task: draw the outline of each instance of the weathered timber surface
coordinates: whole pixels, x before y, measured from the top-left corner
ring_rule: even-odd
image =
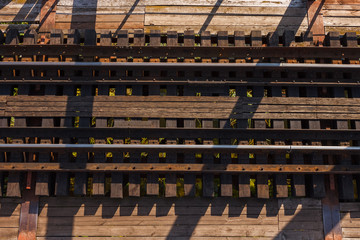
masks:
[[[343,34],[349,31],[360,33],[360,21],[358,20],[360,17],[360,6],[358,1],[325,1],[322,12],[323,14],[325,31],[328,32],[333,31],[337,31]]]
[[[21,0],[11,1],[7,1],[3,0],[5,1],[0,1],[0,22],[3,24],[0,24],[0,30],[13,29],[13,28],[21,30],[29,29],[35,29],[39,26],[41,6],[42,1],[38,0],[29,0],[25,1]]]
[[[272,0],[268,1],[254,0],[249,1],[243,0],[239,1],[229,0],[218,1],[214,0],[186,1],[177,0],[173,1],[118,0],[113,1],[107,0],[60,0],[51,4],[43,5],[41,0],[31,0],[25,1],[18,0],[14,1],[0,1],[0,18],[3,23],[10,23],[0,25],[0,29],[16,28],[22,30],[31,28],[43,30],[50,30],[42,26],[47,19],[51,18],[51,25],[59,29],[105,29],[115,31],[123,29],[141,29],[148,33],[152,30],[185,32],[188,28],[198,33],[209,30],[212,34],[218,31],[243,31],[247,34],[254,30],[259,30],[267,32],[277,31],[281,35],[285,30],[292,31],[299,36],[302,31],[312,29],[311,17],[309,20],[307,1],[303,0],[282,0],[278,1]],[[325,32],[332,31],[338,31],[342,33],[349,31],[359,32],[359,4],[352,0],[348,1],[333,1],[323,3],[317,14],[324,24]],[[55,9],[50,14],[40,14],[41,11],[45,13],[49,9]]]
[[[272,97],[267,98],[223,97],[161,96],[105,96],[83,97],[51,96],[44,96],[40,97],[32,96],[2,96],[0,99],[0,115],[6,117],[65,117],[74,116],[88,117],[92,116],[97,117],[138,117],[161,118],[192,118],[215,119],[226,119],[230,118],[245,119],[251,118],[256,119],[325,119],[330,117],[333,119],[358,119],[360,107],[358,99],[338,98],[316,98]]]
[[[17,240],[18,230],[19,226],[20,204],[21,200],[12,198],[0,198],[0,240]]]
[[[110,237],[129,239],[191,239],[282,239],[286,237],[290,239],[322,239],[321,201],[313,199],[262,200],[255,200],[215,199],[201,199],[197,198],[169,199],[147,198],[118,200],[98,197],[94,198],[61,198],[41,198],[40,205],[37,235],[38,239],[68,239],[78,237],[97,239],[106,239]]]
[[[340,203],[340,208],[341,220],[340,225],[342,230],[343,238],[344,239],[352,239],[352,240],[360,238],[360,230],[359,232],[360,224],[360,203]]]

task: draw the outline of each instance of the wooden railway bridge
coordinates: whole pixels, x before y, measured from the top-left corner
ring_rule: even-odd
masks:
[[[180,1],[148,0],[0,0],[0,240],[39,240],[194,239],[198,240],[277,239],[360,239],[360,64],[360,2],[356,0],[184,0]]]

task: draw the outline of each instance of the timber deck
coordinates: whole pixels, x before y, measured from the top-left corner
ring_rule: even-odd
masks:
[[[158,0],[27,0],[2,1],[0,7],[0,240],[112,240],[116,239],[175,240],[302,239],[351,240],[360,239],[360,64],[360,2],[353,0],[269,0],[197,0],[168,1]]]

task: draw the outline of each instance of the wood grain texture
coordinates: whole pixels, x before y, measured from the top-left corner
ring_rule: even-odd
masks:
[[[164,198],[160,199],[143,197],[139,199],[129,198],[120,200],[100,197],[90,198],[76,198],[67,197],[63,198],[42,198],[40,203],[39,226],[37,233],[38,239],[66,239],[80,237],[98,239],[118,238],[131,239],[141,238],[146,239],[163,239],[167,238],[176,239],[260,239],[279,239],[283,236],[291,237],[291,239],[300,239],[304,238],[317,239],[322,238],[321,204],[319,200],[311,199],[255,200],[243,200],[227,198],[180,198],[176,199]]]
[[[12,97],[10,96],[6,98],[6,104],[1,116],[29,117],[33,116],[42,117],[57,117],[72,116],[89,117],[93,116],[98,117],[136,117],[163,118],[187,118],[192,119],[196,118],[209,119],[226,119],[230,118],[245,119],[251,118],[257,119],[326,119],[330,117],[337,120],[358,119],[360,106],[356,99],[338,98],[303,98],[289,97],[285,98],[279,97],[264,98],[198,97],[186,96],[182,97],[168,96],[150,96],[146,97],[138,96],[115,96],[77,97],[55,96],[36,97],[30,96]],[[148,111],[151,107],[152,111]]]

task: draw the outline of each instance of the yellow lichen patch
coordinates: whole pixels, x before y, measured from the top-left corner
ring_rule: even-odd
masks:
[[[24,4],[28,1],[26,0],[13,0],[12,2],[16,4]]]

